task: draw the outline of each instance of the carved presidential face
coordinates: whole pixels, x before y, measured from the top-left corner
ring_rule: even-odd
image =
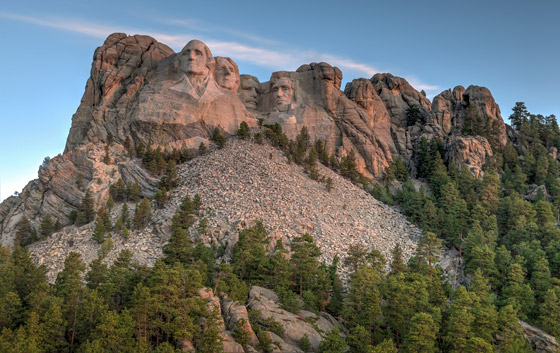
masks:
[[[283,77],[276,81],[273,87],[273,92],[275,99],[276,106],[280,106],[292,103],[294,92],[293,87],[293,83],[287,78]]]
[[[238,91],[238,96],[245,106],[249,109],[256,110],[258,102],[258,94],[259,84],[258,80],[254,77],[250,75],[240,75],[240,87]]]
[[[215,57],[216,64],[215,79],[219,86],[232,91],[237,92],[240,82],[239,74],[239,70],[237,66],[234,61],[229,58],[221,57]]]
[[[203,42],[196,40],[192,40],[185,46],[181,52],[181,69],[189,75],[205,77],[209,75],[214,64],[214,60],[208,47]]]

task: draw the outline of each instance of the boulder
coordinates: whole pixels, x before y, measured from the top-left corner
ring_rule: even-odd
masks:
[[[245,306],[227,298],[227,295],[222,296],[222,297],[222,312],[227,329],[232,332],[237,329],[239,324],[243,321],[242,329],[250,335],[251,339],[251,345],[257,346],[258,340],[256,335],[253,330],[250,323],[247,310]]]
[[[258,310],[261,314],[263,318],[271,318],[275,321],[280,323],[284,329],[284,337],[281,338],[286,344],[297,347],[302,337],[307,335],[314,351],[316,351],[322,339],[322,334],[315,329],[320,327],[320,331],[326,332],[332,330],[338,323],[331,317],[327,318],[322,316],[318,317],[314,315],[306,317],[302,314],[298,315],[287,311],[281,308],[278,296],[271,290],[256,286],[253,286],[249,293],[248,307],[253,310]]]

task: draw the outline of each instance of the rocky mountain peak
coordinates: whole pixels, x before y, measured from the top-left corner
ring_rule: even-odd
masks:
[[[149,36],[114,33],[95,51],[91,71],[81,103],[74,115],[64,154],[52,158],[39,170],[39,179],[30,182],[19,197],[11,198],[0,205],[0,219],[4,220],[1,231],[3,243],[9,244],[14,235],[16,223],[25,215],[36,228],[42,216],[49,214],[66,223],[70,214],[78,209],[85,192],[89,187],[97,207],[107,199],[110,185],[120,179],[127,183],[138,183],[142,195],[153,196],[158,186],[158,178],[147,172],[140,161],[130,157],[138,146],[162,150],[197,149],[202,143],[207,146],[212,145],[211,136],[215,129],[227,136],[235,135],[242,121],[255,128],[260,118],[267,125],[279,124],[288,138],[294,139],[304,126],[308,130],[311,140],[322,140],[327,153],[339,161],[354,152],[358,171],[368,178],[381,178],[386,168],[400,156],[414,174],[416,166],[416,149],[421,138],[440,138],[449,152],[446,158],[449,163],[464,164],[479,177],[491,144],[484,136],[463,136],[464,124],[468,112],[480,117],[482,121],[496,127],[499,133],[498,147],[505,145],[505,127],[499,109],[488,89],[479,86],[459,87],[441,93],[431,102],[404,79],[390,74],[376,74],[370,79],[360,78],[353,80],[341,91],[342,71],[324,62],[301,65],[295,72],[281,71],[272,73],[268,82],[261,82],[254,76],[240,74],[236,63],[228,57],[213,57],[210,47],[197,40],[189,42],[178,54]],[[410,108],[418,109],[418,115],[412,123],[407,115]]]

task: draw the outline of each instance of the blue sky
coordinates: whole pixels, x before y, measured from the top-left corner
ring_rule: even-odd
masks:
[[[370,77],[377,72],[389,72],[406,78],[418,89],[426,89],[429,98],[450,87],[475,84],[488,87],[498,103],[506,122],[515,101],[524,101],[532,113],[560,115],[560,20],[560,2],[556,0],[512,1],[339,1],[238,1],[168,1],[163,4],[152,1],[74,1],[32,1],[4,2],[0,8],[0,31],[3,35],[0,65],[0,199],[6,198],[37,176],[38,166],[46,155],[52,157],[63,151],[72,116],[80,102],[90,70],[94,51],[110,33],[149,34],[178,51],[191,39],[196,38],[206,42],[215,55],[229,56],[236,60],[242,73],[253,74],[265,82],[273,71],[297,69],[302,63],[325,61],[341,68],[346,82],[359,77]]]

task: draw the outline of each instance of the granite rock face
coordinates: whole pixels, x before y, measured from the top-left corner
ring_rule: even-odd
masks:
[[[257,92],[257,100],[249,94],[249,89],[255,86],[255,81],[248,77],[242,79],[239,94],[248,97],[245,101],[247,108],[253,110],[257,116],[263,119],[265,124],[279,123],[288,137],[294,139],[304,125],[308,129],[312,140],[319,139],[324,141],[328,152],[342,158],[353,150],[357,153],[359,171],[368,176],[381,176],[385,168],[390,165],[397,150],[391,138],[389,116],[370,84],[363,85],[360,79],[347,86],[347,96],[341,90],[342,73],[339,69],[326,63],[313,63],[299,67],[296,72],[274,72],[269,82],[258,83],[258,88],[250,92]]]
[[[531,345],[535,353],[554,353],[560,351],[560,344],[558,344],[555,337],[548,334],[534,326],[520,320],[519,323],[522,333],[525,338]]]
[[[385,105],[393,124],[400,128],[407,128],[406,110],[413,106],[418,106],[423,119],[426,120],[431,114],[431,102],[421,93],[416,90],[403,78],[397,77],[387,73],[374,75],[370,80],[378,95]]]
[[[150,37],[141,35],[129,36],[123,33],[114,33],[107,38],[102,46],[95,50],[91,71],[81,103],[72,119],[72,123],[65,150],[67,152],[82,144],[89,142],[106,142],[109,132],[115,137],[123,136],[119,132],[126,126],[125,117],[135,96],[155,67],[165,58],[174,54],[173,50]]]
[[[471,85],[465,90],[463,86],[458,86],[451,90],[447,90],[434,97],[432,104],[433,118],[432,122],[441,126],[446,134],[454,132],[460,133],[464,123],[467,113],[478,115],[482,118],[482,123],[488,125],[495,124],[498,131],[498,141],[501,148],[505,146],[507,141],[506,130],[506,126],[502,119],[499,107],[488,89],[484,87]]]
[[[447,158],[450,163],[458,167],[466,166],[473,176],[477,178],[482,178],[484,174],[482,170],[483,166],[486,164],[487,158],[493,155],[492,149],[486,138],[479,136],[475,137],[469,136],[466,137],[454,136],[448,140],[448,153]]]
[[[275,338],[277,343],[281,348],[281,352],[302,352],[298,347],[301,339],[305,334],[308,337],[313,351],[317,351],[319,345],[323,339],[322,334],[318,331],[328,332],[339,324],[336,320],[326,313],[322,313],[318,315],[301,310],[299,314],[295,314],[282,309],[280,303],[278,296],[271,290],[253,285],[249,293],[248,306],[250,309],[259,311],[264,319],[271,318],[275,321],[281,324],[284,330],[284,336],[281,338],[277,336]]]
[[[236,63],[228,57],[213,57],[209,48],[203,42],[191,41],[178,54],[149,36],[114,33],[94,53],[90,77],[87,82],[82,100],[73,118],[64,153],[52,159],[39,169],[39,178],[30,182],[19,196],[10,198],[0,205],[0,235],[2,244],[11,244],[17,222],[25,215],[36,229],[44,215],[49,214],[65,225],[71,212],[77,209],[87,187],[94,193],[95,208],[105,201],[110,184],[121,178],[126,182],[139,183],[143,195],[150,196],[157,190],[158,180],[148,173],[137,159],[131,157],[124,147],[126,140],[130,149],[141,144],[169,150],[185,147],[196,148],[202,142],[210,146],[209,137],[216,127],[226,135],[233,135],[243,121],[254,127],[260,117],[267,124],[280,123],[287,136],[294,139],[303,126],[307,128],[312,140],[322,139],[328,152],[340,159],[355,150],[359,171],[368,177],[382,177],[385,169],[399,156],[406,162],[411,172],[415,172],[415,151],[421,138],[441,138],[450,152],[446,157],[452,163],[466,165],[479,178],[487,155],[492,155],[487,143],[478,137],[460,136],[467,109],[474,110],[486,121],[493,121],[499,129],[499,146],[505,145],[506,131],[499,108],[487,88],[475,86],[444,91],[431,102],[404,79],[388,74],[376,74],[370,79],[354,79],[341,91],[342,71],[326,63],[314,63],[303,65],[294,72],[273,72],[269,81],[261,83],[255,76],[240,75]],[[421,120],[407,127],[406,110],[413,106],[418,106]],[[104,163],[105,146],[109,148],[110,164]],[[196,50],[201,57],[191,56]]]

